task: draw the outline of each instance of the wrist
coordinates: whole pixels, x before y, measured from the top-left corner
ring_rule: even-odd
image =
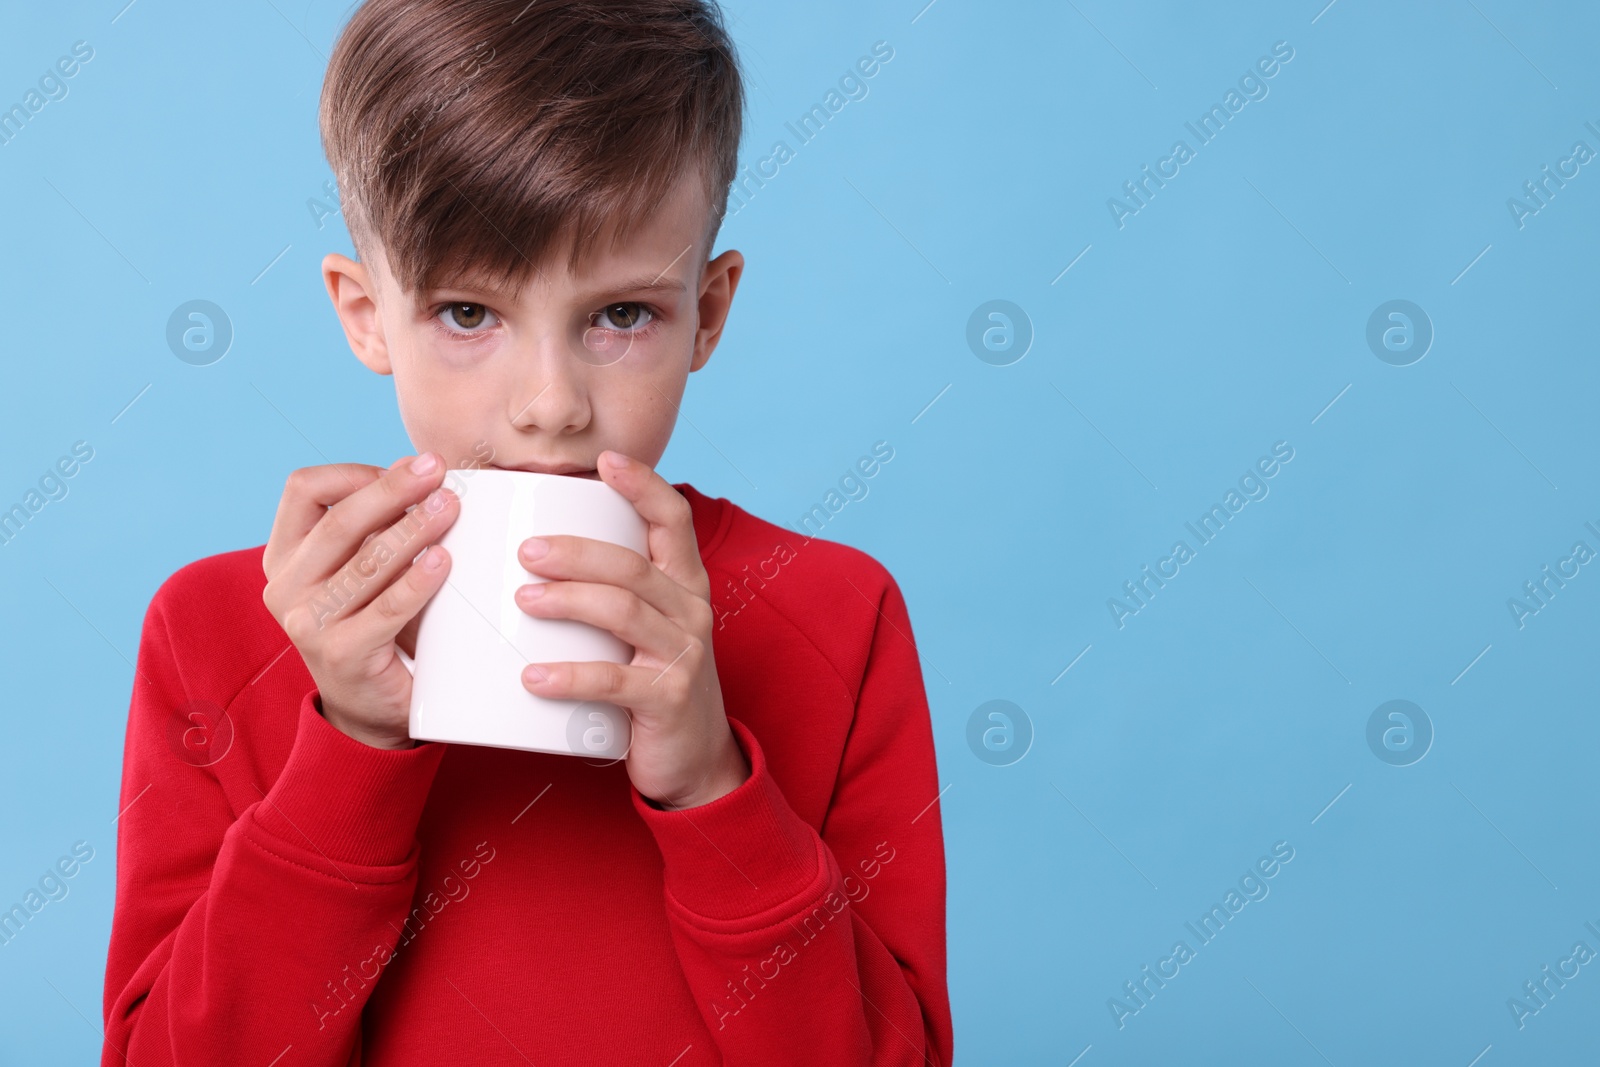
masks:
[[[648,804],[662,810],[673,811],[699,807],[712,802],[732,792],[749,779],[752,769],[729,728],[725,735],[725,743],[714,756],[710,767],[700,779],[700,784],[687,793],[669,797],[643,797]]]
[[[416,747],[416,742],[408,736],[389,735],[371,730],[345,716],[337,707],[329,707],[319,693],[314,700],[314,707],[324,720],[345,735],[370,747],[388,750],[404,750]]]

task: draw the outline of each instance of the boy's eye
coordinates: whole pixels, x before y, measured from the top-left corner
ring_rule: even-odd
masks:
[[[472,303],[454,303],[441,308],[437,316],[445,327],[456,332],[481,332],[478,328],[494,315],[486,306]]]
[[[642,304],[635,302],[624,302],[607,306],[600,314],[607,326],[623,330],[636,330],[642,319],[646,325],[653,317],[652,312]]]

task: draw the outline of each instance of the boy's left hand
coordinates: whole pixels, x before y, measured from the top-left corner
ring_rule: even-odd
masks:
[[[520,608],[533,617],[574,619],[605,629],[636,649],[632,661],[625,665],[596,661],[531,664],[522,672],[523,685],[536,695],[548,698],[610,702],[631,710],[632,738],[626,761],[630,779],[642,795],[665,809],[695,807],[727,794],[748,778],[750,769],[728,726],[713,655],[709,577],[701,560],[687,500],[649,466],[609,450],[596,461],[601,479],[628,499],[648,524],[649,559],[623,546],[570,534],[527,539],[518,551],[523,567],[549,581],[522,586],[515,597]],[[542,557],[529,554],[539,541],[549,545]]]

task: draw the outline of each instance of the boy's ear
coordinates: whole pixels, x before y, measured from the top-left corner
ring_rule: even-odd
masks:
[[[743,270],[744,261],[741,253],[736,250],[727,250],[707,263],[702,276],[698,307],[699,321],[690,371],[697,371],[707,363],[720,338]]]
[[[370,370],[383,375],[392,374],[392,368],[380,317],[374,278],[366,265],[336,253],[330,253],[323,259],[322,272],[327,290],[353,353]]]

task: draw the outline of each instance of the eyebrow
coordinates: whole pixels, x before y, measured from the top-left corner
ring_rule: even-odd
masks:
[[[678,278],[668,278],[658,275],[650,278],[642,277],[601,285],[579,295],[579,303],[590,303],[610,295],[619,293],[636,294],[683,294],[687,288],[685,282]],[[515,293],[486,284],[466,282],[461,284],[441,286],[426,293],[426,303],[452,292],[483,293],[501,302],[514,302]]]
[[[664,278],[660,275],[647,279],[642,277],[600,287],[587,294],[585,302],[591,301],[611,293],[667,293],[682,294],[686,289],[684,282],[676,278]]]

